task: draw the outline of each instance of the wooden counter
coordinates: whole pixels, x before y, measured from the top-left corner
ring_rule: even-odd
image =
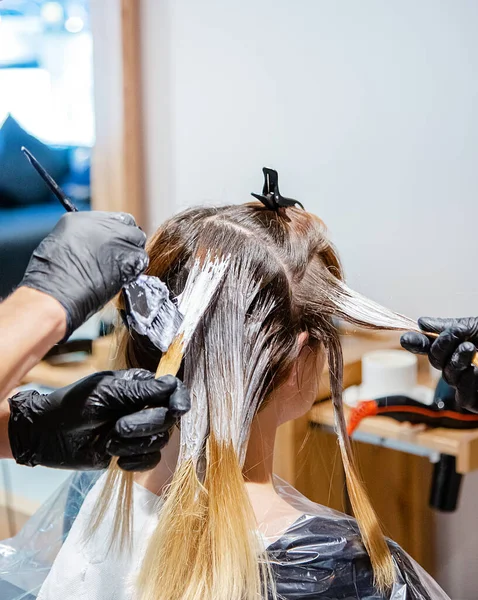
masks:
[[[409,428],[387,417],[377,416],[364,419],[357,430],[357,434],[366,434],[378,438],[377,443],[385,446],[388,439],[399,443],[392,445],[398,450],[402,442],[404,451],[409,451],[416,454],[429,455],[432,459],[434,454],[444,454],[455,456],[457,461],[457,472],[465,474],[478,469],[478,429],[468,430],[457,430],[438,428],[432,428],[421,431],[416,428]],[[333,428],[334,424],[333,408],[331,401],[327,401],[314,406],[309,415],[309,422]],[[346,417],[351,410],[346,407],[345,408]],[[414,452],[413,446],[417,446],[418,451]],[[419,448],[425,451],[420,453]],[[362,438],[357,435],[358,440]]]

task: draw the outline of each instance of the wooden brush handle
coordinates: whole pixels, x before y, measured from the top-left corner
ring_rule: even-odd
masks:
[[[438,338],[439,334],[434,332],[429,332],[423,331],[420,333],[424,333],[426,336],[434,338]],[[475,354],[474,359],[473,357],[472,363],[473,365],[478,367],[478,354]]]
[[[166,352],[162,357],[158,365],[155,377],[158,378],[162,376],[170,374],[176,376],[179,370],[183,356],[184,347],[183,345],[182,336],[175,338]]]

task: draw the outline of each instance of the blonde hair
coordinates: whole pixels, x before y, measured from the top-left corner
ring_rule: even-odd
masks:
[[[222,286],[193,337],[180,373],[192,395],[192,410],[182,418],[180,459],[160,512],[158,525],[150,540],[138,580],[138,597],[142,600],[251,600],[276,594],[267,555],[257,539],[255,518],[243,483],[242,470],[252,419],[268,397],[269,392],[287,378],[298,355],[297,337],[303,331],[308,333],[308,344],[327,351],[337,430],[350,499],[373,569],[375,586],[381,591],[391,587],[396,577],[392,557],[355,465],[342,409],[342,351],[334,316],[368,328],[401,328],[400,319],[376,304],[376,314],[355,310],[361,297],[350,295],[343,283],[340,262],[320,219],[295,207],[272,212],[256,202],[245,205],[190,209],[166,222],[149,243],[150,264],[147,273],[161,278],[176,296],[182,291],[196,255],[206,248],[219,255],[231,255],[230,264]],[[99,519],[121,483],[114,535],[125,540],[131,527],[130,509],[132,478],[113,466],[100,502]],[[122,349],[126,366],[140,366],[155,371],[161,353],[146,339],[133,333],[123,338]],[[383,313],[390,320],[381,321]]]

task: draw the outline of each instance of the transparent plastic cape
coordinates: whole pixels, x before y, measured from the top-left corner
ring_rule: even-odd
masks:
[[[392,590],[383,595],[375,589],[369,560],[361,541],[355,521],[350,517],[311,502],[282,480],[275,478],[275,486],[280,498],[266,513],[266,521],[258,526],[267,549],[277,586],[278,599],[292,600],[320,598],[326,600],[450,600],[426,572],[394,543],[390,542],[397,578]],[[27,523],[18,535],[0,543],[0,599],[5,600],[57,600],[86,598],[90,600],[136,600],[131,582],[133,573],[128,572],[128,565],[139,565],[141,556],[111,557],[108,562],[98,548],[92,548],[90,554],[79,550],[80,540],[96,497],[102,486],[101,473],[80,473],[72,476]],[[145,523],[152,510],[145,511],[145,497],[151,507],[157,505],[157,496],[135,485],[135,533],[132,553],[135,553],[136,541],[155,525]],[[89,544],[100,546],[104,539],[104,531],[91,538]],[[107,515],[105,527],[112,516]]]
[[[14,537],[0,542],[0,600],[31,600],[35,599],[54,562],[83,503],[85,497],[101,474],[97,472],[85,472],[73,475],[64,482],[27,522],[18,534]]]

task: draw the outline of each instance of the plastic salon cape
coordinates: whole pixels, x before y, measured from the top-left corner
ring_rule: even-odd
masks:
[[[285,500],[302,514],[281,536],[267,546],[271,564],[276,580],[278,597],[289,600],[309,599],[338,600],[450,600],[431,578],[402,550],[391,541],[390,546],[397,573],[396,583],[385,596],[373,588],[371,565],[359,536],[357,525],[352,518],[311,502],[278,478],[275,482],[276,489]],[[0,600],[35,600],[50,571],[57,555],[70,531],[73,538],[75,530],[73,526],[85,499],[99,477],[98,473],[79,473],[72,476],[28,522],[16,537],[0,542]],[[127,589],[130,582],[121,580],[124,574],[119,564],[114,573],[114,584],[109,572],[104,573],[114,587]],[[58,593],[58,600],[85,597],[90,600],[102,597],[101,592],[81,594],[74,586],[72,594]],[[78,565],[67,560],[63,568],[57,569],[56,577],[61,579],[67,571],[78,569]],[[133,591],[121,597],[134,599]],[[91,568],[102,574],[97,565],[92,564]]]

